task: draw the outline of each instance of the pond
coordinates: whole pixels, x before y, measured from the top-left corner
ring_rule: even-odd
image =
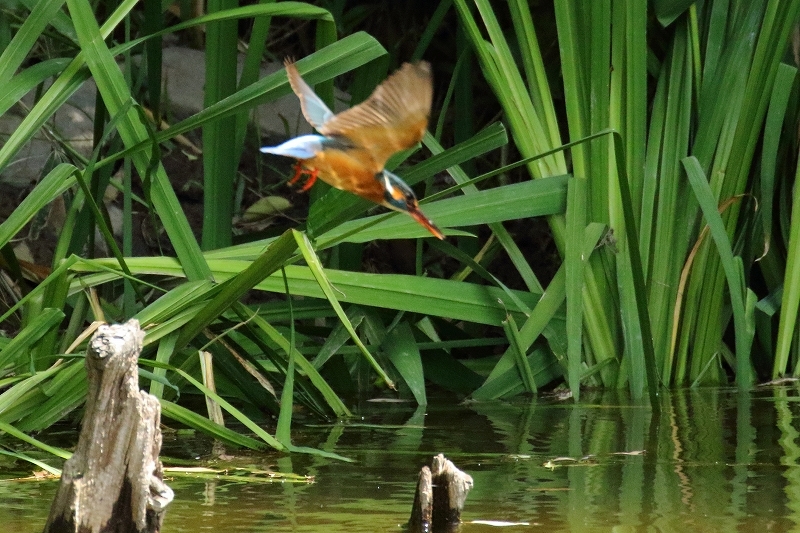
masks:
[[[297,429],[294,444],[320,448],[352,458],[352,464],[305,454],[236,456],[230,460],[276,471],[313,476],[313,481],[240,482],[228,479],[204,479],[182,476],[167,481],[177,494],[166,515],[164,533],[215,531],[270,532],[400,532],[408,518],[419,468],[440,451],[475,480],[464,510],[461,533],[552,531],[595,532],[678,531],[682,533],[717,531],[800,531],[800,386],[791,384],[738,393],[735,389],[698,389],[664,393],[657,418],[647,403],[629,402],[619,392],[585,393],[578,404],[546,398],[510,403],[470,403],[458,405],[450,398],[435,398],[425,411],[406,404],[365,402],[354,421]],[[57,483],[52,481],[1,481],[0,488],[0,529],[5,532],[41,532]],[[190,454],[207,453],[208,442],[189,439],[165,444],[165,449]],[[504,523],[504,528],[484,522]]]

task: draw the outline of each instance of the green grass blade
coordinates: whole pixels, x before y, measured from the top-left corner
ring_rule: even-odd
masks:
[[[272,16],[260,16],[254,18],[249,40],[247,44],[243,66],[238,85],[239,90],[256,82],[260,75],[261,63],[266,47],[269,30],[272,20]],[[237,135],[234,146],[234,152],[240,156],[244,145],[245,136],[250,119],[249,113],[242,112],[236,115],[237,124],[235,130]],[[260,0],[260,5],[274,4],[274,0]]]
[[[759,206],[763,223],[765,246],[769,247],[771,238],[773,205],[777,159],[777,153],[780,146],[780,138],[791,91],[797,76],[797,68],[782,63],[779,67],[775,82],[765,123],[760,174],[760,191]]]
[[[19,403],[22,398],[34,390],[40,388],[43,382],[51,377],[62,369],[62,364],[56,364],[45,370],[29,375],[22,374],[17,376],[20,380],[4,390],[0,396],[0,418],[7,421],[13,419],[6,414]],[[4,383],[5,387],[9,383]]]
[[[319,285],[322,292],[328,300],[342,323],[349,333],[353,341],[376,372],[386,383],[388,387],[395,389],[393,382],[364,345],[350,323],[335,294],[333,286],[314,251],[312,246],[305,234],[293,231],[298,246],[311,272]]]
[[[524,313],[510,301],[499,302],[505,298],[505,292],[500,289],[471,283],[405,275],[360,273],[326,269],[325,274],[331,284],[336,287],[341,301],[393,309],[499,326],[504,319],[507,311],[513,313],[516,320],[525,320]],[[118,269],[113,259],[97,259],[90,262],[75,263],[72,267],[73,271],[82,275],[74,281],[71,288],[72,292],[120,278],[120,274],[108,274],[105,269]],[[186,276],[174,258],[129,258],[128,265],[134,273],[173,277]],[[317,298],[326,298],[314,276],[306,266],[286,266],[291,294]],[[240,273],[251,265],[251,261],[214,259],[209,263],[216,278],[222,282]],[[256,285],[256,289],[283,294],[283,284],[279,277],[274,274]],[[525,291],[516,291],[515,295],[529,307],[533,307],[539,295]]]
[[[526,355],[526,350],[521,341],[519,331],[512,316],[508,315],[507,319],[502,323],[504,330],[509,341],[511,351],[515,356],[517,369],[527,392],[536,394],[537,389],[534,377]]]
[[[175,345],[177,338],[177,332],[173,332],[165,337],[159,342],[156,355],[156,361],[162,365],[168,365],[171,357],[174,352]],[[166,378],[167,369],[163,366],[158,366],[153,370],[154,379],[151,379],[149,393],[160,400],[163,398],[164,386],[164,381]]]
[[[566,292],[565,274],[566,270],[562,264],[548,286],[524,323],[522,327],[518,332],[518,345],[525,354],[535,340],[539,337],[562,306],[565,300]],[[487,380],[488,383],[498,375],[506,371],[513,366],[513,354],[509,349],[501,358],[493,369]]]
[[[280,408],[275,435],[276,439],[288,446],[291,445],[291,426],[294,403],[295,358],[292,353],[295,348],[295,321],[292,308],[292,300],[291,295],[288,290],[288,283],[286,278],[285,269],[281,269],[285,290],[289,315],[290,327],[290,333],[289,350],[287,350],[287,357],[288,363],[286,369],[284,384],[280,399]]]
[[[228,281],[219,291],[183,329],[176,343],[176,349],[181,349],[196,335],[216,318],[233,303],[265,277],[277,271],[295,253],[296,247],[291,231],[287,231],[265,251],[259,258],[248,264],[247,268]]]
[[[783,293],[781,301],[781,311],[776,342],[776,353],[772,373],[775,378],[786,373],[792,345],[795,341],[796,335],[798,308],[800,304],[800,185],[800,164],[798,164],[795,175],[795,184],[792,205],[792,218],[787,249],[786,269],[784,274]],[[800,375],[800,363],[794,368],[794,375]]]
[[[216,393],[205,386],[186,372],[178,368],[173,367],[170,369],[178,374],[201,392],[207,397],[212,399],[219,404],[219,406],[235,418],[240,423],[246,427],[260,438],[271,447],[280,451],[287,449],[284,445],[263,429],[242,412]]]
[[[523,63],[526,79],[534,108],[536,109],[537,115],[543,118],[545,124],[544,133],[550,134],[550,146],[558,146],[561,142],[558,121],[552,102],[552,98],[549,83],[531,14],[529,3],[523,0],[515,0],[508,3],[519,46],[519,53]]]
[[[566,205],[566,175],[496,187],[471,194],[423,204],[423,211],[441,228],[487,224],[564,212]],[[322,248],[327,247],[330,242],[366,242],[378,239],[428,237],[430,233],[409,217],[401,213],[389,213],[346,222],[318,238]]]
[[[274,327],[258,314],[252,314],[241,304],[236,303],[234,309],[242,320],[246,320],[250,322],[263,333],[282,350],[293,357],[300,372],[306,375],[323,397],[335,415],[339,417],[351,416],[350,412],[339,397],[316,369],[296,348],[292,349],[289,341]]]
[[[161,398],[160,403],[163,416],[179,423],[195,429],[222,442],[235,446],[247,448],[255,450],[263,450],[265,446],[263,442],[241,434],[213,422],[207,418],[181,406]]]
[[[565,255],[566,274],[567,334],[568,350],[567,363],[568,385],[576,402],[580,400],[580,379],[582,371],[583,307],[583,274],[588,258],[584,256],[582,247],[584,230],[586,226],[586,180],[582,178],[574,178],[569,181],[568,188],[567,213],[567,247]]]
[[[3,92],[0,96],[0,115],[2,115],[15,104],[20,101],[23,97],[47,79],[63,71],[69,64],[69,60],[64,58],[55,58],[46,60],[28,67],[11,78],[6,84]]]
[[[485,76],[502,107],[509,124],[514,142],[524,158],[551,151],[560,137],[558,121],[552,119],[556,114],[549,109],[555,106],[553,102],[544,100],[548,91],[527,88],[515,63],[515,56],[507,42],[508,29],[499,23],[490,3],[484,0],[476,3],[490,42],[486,41],[465,0],[455,0],[455,5],[467,35],[476,50]],[[577,140],[588,136],[586,112],[590,105],[589,98],[583,98],[585,90],[580,87],[585,80],[582,57],[577,50],[582,26],[576,24],[576,16],[571,10],[579,9],[568,2],[556,2],[556,9],[562,60],[562,76],[565,81],[564,93],[567,104],[567,116],[572,137]],[[614,359],[619,352],[615,342],[616,318],[609,313],[614,309],[612,287],[606,282],[601,267],[595,273],[594,266],[585,273],[586,332],[593,352],[599,360]],[[532,178],[566,174],[567,164],[560,150],[545,158],[529,163],[527,167]],[[564,216],[548,217],[554,240],[560,252],[564,255],[566,230]],[[575,145],[571,151],[576,176],[588,177],[586,146]],[[517,25],[526,33],[516,37],[522,43],[533,36],[526,20]],[[524,64],[535,66],[540,58],[529,58]],[[538,78],[528,81],[538,87],[546,81]],[[538,76],[537,69],[528,67],[525,74]],[[523,8],[514,6],[518,16],[525,17]],[[536,54],[535,48],[522,53]],[[538,99],[542,102],[534,105],[532,101]],[[529,289],[534,286],[528,281]],[[536,91],[532,98],[530,91]]]
[[[57,197],[76,184],[75,174],[78,170],[74,166],[67,164],[61,164],[47,174],[0,225],[0,246],[4,246],[23,229],[26,224],[42,209]]]
[[[150,197],[180,260],[190,279],[198,279],[207,278],[211,275],[172,187],[160,162],[152,162],[146,153],[133,154],[133,160],[140,174],[151,179]],[[68,0],[68,4],[87,64],[93,75],[104,103],[111,116],[119,114],[128,104],[132,97],[122,73],[104,42],[90,5],[86,0]],[[127,146],[133,146],[149,138],[146,125],[142,123],[138,113],[132,109],[128,109],[118,128],[120,135]]]
[[[643,251],[640,246],[635,216],[635,203],[632,198],[624,157],[623,138],[615,133],[613,137],[617,164],[619,195],[624,219],[625,235],[620,237],[621,245],[618,275],[618,285],[620,289],[621,310],[623,325],[623,332],[626,337],[627,357],[630,371],[629,378],[631,394],[636,398],[642,394],[645,383],[645,375],[651,406],[657,405],[660,382],[657,373],[657,363],[653,345],[651,323],[646,300],[646,289],[644,268],[642,262]]]
[[[645,167],[647,144],[648,102],[647,41],[647,5],[643,2],[632,1],[624,3],[625,15],[625,26],[624,43],[618,42],[612,43],[613,47],[624,47],[625,59],[626,63],[624,85],[619,89],[620,95],[624,102],[623,116],[624,124],[622,131],[625,138],[626,172],[630,186],[634,212],[637,225],[641,224],[639,217],[642,203],[642,193],[646,179],[643,174]],[[640,251],[645,258],[648,248],[642,247]]]
[[[63,276],[74,264],[76,259],[71,258],[64,261],[43,281],[11,307],[0,317],[0,323],[4,322],[10,316],[25,306],[26,316],[33,314],[29,311],[38,307],[46,300],[46,296],[51,289],[51,286],[61,282]],[[115,274],[114,278],[118,277]]]
[[[66,460],[70,458],[72,454],[69,452],[59,448],[51,446],[27,435],[13,426],[4,422],[0,422],[0,431],[8,434],[24,442],[55,456]]]
[[[422,359],[411,329],[407,322],[402,321],[388,334],[383,344],[387,356],[404,381],[411,391],[419,406],[427,406],[427,401]]]
[[[460,261],[464,266],[473,271],[482,278],[505,292],[507,298],[515,304],[517,308],[521,309],[528,315],[530,310],[525,303],[518,298],[514,292],[509,289],[506,285],[464,251],[446,242],[432,241],[431,247],[441,250],[449,256]]]
[[[671,24],[694,3],[690,0],[655,0],[653,4],[656,16],[660,24],[665,27]]]
[[[690,245],[690,234],[684,221],[694,216],[696,205],[682,193],[686,186],[679,162],[688,152],[691,134],[692,83],[688,52],[689,39],[684,25],[679,24],[671,44],[671,50],[661,69],[649,136],[646,166],[647,170],[641,219],[644,251],[648,257],[647,278],[648,293],[647,298],[651,319],[654,349],[661,363],[660,374],[665,383],[682,380],[675,368],[686,364],[686,357],[680,357],[671,349],[670,340],[674,324],[673,315],[681,269]]]
[[[16,424],[18,429],[28,432],[38,432],[50,427],[83,404],[86,398],[87,386],[86,372],[82,359],[77,359],[61,367],[60,371],[54,374],[52,378],[37,389],[38,401],[32,408],[30,412],[19,418]]]
[[[204,250],[228,246],[232,243],[231,225],[233,214],[233,189],[236,178],[237,155],[234,151],[237,121],[235,114],[219,120],[206,122],[203,126],[204,211],[202,245]],[[204,102],[206,108],[235,93],[237,85],[238,33],[237,21],[225,20],[206,25],[206,68]],[[236,7],[238,0],[208,0],[208,12],[213,13]]]
[[[134,317],[138,319],[142,327],[147,327],[162,324],[178,315],[187,309],[202,303],[211,298],[220,290],[220,286],[208,280],[185,282],[168,291],[137,313]],[[165,263],[171,265],[176,269],[180,268],[179,264],[172,258],[163,258]],[[85,264],[102,270],[103,266],[90,261]],[[146,346],[149,342],[153,331],[149,329],[145,342]],[[145,273],[139,269],[140,274]]]
[[[48,307],[31,319],[25,326],[0,352],[0,370],[5,370],[9,364],[16,366],[22,364],[25,356],[30,354],[34,345],[38,342],[54,328],[58,326],[65,316],[63,310]],[[32,358],[29,363],[33,366]]]
[[[536,292],[542,292],[541,285],[519,247],[502,224],[494,222],[488,225],[505,250],[529,290]],[[463,186],[464,195],[475,194],[480,190],[473,184],[467,184],[469,178],[460,166],[454,166],[447,170],[459,186]],[[426,134],[422,141],[435,156],[442,153],[444,149],[437,140]]]
[[[15,34],[11,41],[0,56],[0,85],[5,88],[41,36],[46,27],[60,10],[65,0],[42,0],[37,2]]]
[[[752,338],[748,332],[753,330],[752,326],[748,324],[748,315],[745,308],[745,294],[744,277],[741,258],[734,258],[730,243],[722,218],[718,212],[715,198],[707,181],[698,160],[693,157],[688,157],[682,161],[694,193],[702,210],[706,221],[709,227],[726,275],[734,318],[735,328],[736,358],[736,383],[741,388],[748,388],[752,386],[754,378],[750,357],[750,351]]]
[[[475,399],[492,400],[513,396],[526,390],[521,377],[515,366],[498,375],[494,380],[483,384],[473,396]],[[563,377],[563,369],[556,359],[550,352],[541,347],[537,347],[526,357],[538,387],[542,387],[558,379]]]
[[[61,476],[61,470],[51,466],[22,452],[12,452],[5,450],[0,450],[0,454],[8,456],[12,458],[30,463],[38,467],[54,476]]]

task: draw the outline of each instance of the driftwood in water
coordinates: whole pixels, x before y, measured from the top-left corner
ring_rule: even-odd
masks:
[[[160,405],[156,398],[139,390],[137,362],[144,335],[135,319],[123,325],[101,326],[91,340],[87,352],[88,393],[82,427],[75,453],[64,465],[59,488],[50,510],[44,533],[124,533],[155,533],[160,531],[166,506],[173,498],[172,490],[163,482],[162,466],[158,458],[161,446]]]
[[[456,526],[460,523],[460,516],[467,496],[473,485],[472,477],[461,471],[441,454],[434,457],[430,468],[426,466],[422,467],[420,474],[409,524],[410,530],[414,533],[427,533],[431,531],[445,531]]]

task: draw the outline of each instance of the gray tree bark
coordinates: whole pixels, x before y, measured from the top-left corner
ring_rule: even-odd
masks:
[[[472,477],[458,469],[451,461],[446,459],[442,453],[433,457],[431,467],[425,466],[421,469],[409,524],[409,529],[414,533],[424,533],[445,531],[455,528],[460,524],[463,507],[467,496],[473,485]]]
[[[91,339],[86,358],[89,387],[82,428],[74,454],[64,465],[59,488],[50,510],[44,533],[156,533],[160,531],[166,506],[173,498],[173,492],[163,481],[162,467],[159,456],[162,439],[160,428],[160,405],[157,398],[139,390],[137,361],[141,350],[144,333],[135,319],[121,325],[101,326]]]

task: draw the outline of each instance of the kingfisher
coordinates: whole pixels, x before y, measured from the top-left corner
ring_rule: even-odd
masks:
[[[376,88],[366,101],[338,114],[334,114],[301,77],[293,61],[286,59],[285,66],[290,86],[299,99],[304,117],[319,133],[299,136],[277,146],[260,148],[261,152],[296,158],[295,175],[288,182],[292,186],[305,178],[299,190],[307,192],[318,178],[338,189],[347,191],[393,210],[406,213],[439,239],[444,239],[444,234],[421,212],[414,192],[401,178],[384,168],[389,157],[399,151],[411,148],[420,142],[427,128],[432,100],[432,79],[430,63],[406,63]]]

